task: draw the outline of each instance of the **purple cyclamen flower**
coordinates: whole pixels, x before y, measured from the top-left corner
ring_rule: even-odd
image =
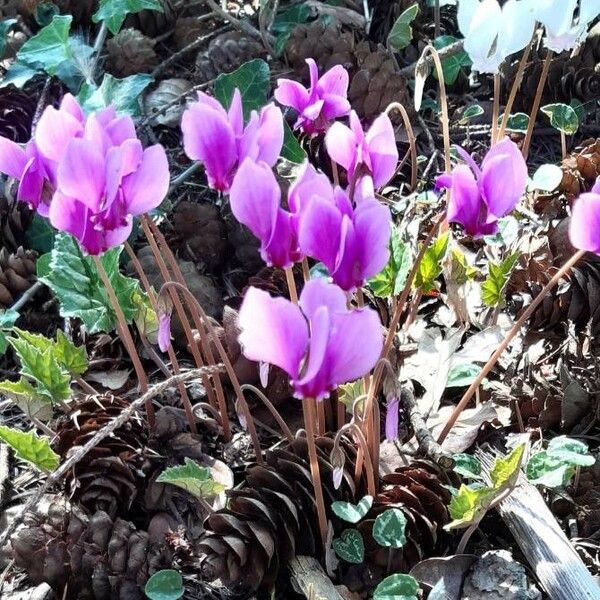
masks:
[[[299,219],[298,236],[300,248],[304,253],[323,262],[328,269],[334,282],[347,292],[363,285],[366,280],[380,272],[389,261],[389,243],[391,232],[391,215],[389,209],[373,197],[361,199],[354,207],[345,191],[338,187],[333,188],[330,184],[328,194],[313,195],[300,212]]]
[[[574,202],[570,221],[569,234],[572,245],[579,249],[600,254],[600,177],[590,192],[581,194],[578,199]]]
[[[159,315],[158,332],[158,343],[159,349],[163,352],[167,351],[171,344],[171,313],[162,313]]]
[[[281,207],[281,190],[270,166],[263,162],[257,163],[250,159],[246,159],[239,168],[230,190],[230,203],[232,211],[237,220],[246,225],[261,242],[261,256],[267,265],[286,268],[302,258],[298,245],[292,214]]]
[[[326,131],[331,121],[339,117],[347,115],[350,111],[350,104],[347,98],[349,79],[348,71],[342,65],[336,65],[330,69],[319,78],[318,68],[312,57],[305,60],[309,66],[310,76],[310,88],[306,88],[299,82],[287,79],[279,79],[274,94],[275,99],[282,105],[291,107],[299,114],[295,126],[310,134]]]
[[[230,108],[227,112],[217,100],[201,92],[198,93],[199,100],[188,108],[183,114],[182,125],[185,152],[190,159],[201,161],[204,165],[209,185],[216,190],[228,192],[237,169],[246,158],[273,166],[278,159],[283,143],[283,119],[280,109],[272,104],[263,107],[259,113],[253,110],[248,124],[244,126],[241,94],[236,88]]]
[[[334,123],[330,128],[325,139],[328,153],[332,160],[346,169],[349,181],[353,179],[355,171],[360,168],[359,175],[371,175],[375,188],[380,188],[390,181],[394,174],[398,163],[398,154],[393,126],[389,118],[386,114],[379,115],[365,134],[355,111],[350,111],[349,127],[339,122]]]
[[[497,220],[511,212],[524,194],[527,182],[527,166],[517,145],[507,137],[493,146],[486,155],[480,168],[469,154],[460,147],[455,148],[467,164],[457,165],[450,174],[441,174],[436,181],[436,189],[446,188],[451,190],[447,211],[447,218],[449,222],[461,223],[468,235],[475,237],[493,234],[497,231]]]
[[[309,281],[304,287],[297,306],[285,298],[274,298],[264,291],[254,288],[248,289],[239,313],[240,341],[245,356],[250,360],[267,362],[278,366],[289,374],[296,397],[322,399],[340,384],[357,379],[370,371],[378,360],[384,344],[380,321],[376,312],[369,308],[348,311],[346,304],[346,294],[339,288],[320,279]]]
[[[398,438],[399,424],[399,417],[400,397],[394,396],[388,401],[386,409],[385,432],[386,440],[389,442],[393,442]]]

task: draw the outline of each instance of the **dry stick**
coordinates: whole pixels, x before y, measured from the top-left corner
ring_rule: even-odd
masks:
[[[263,403],[267,408],[275,419],[289,443],[293,443],[294,437],[289,427],[279,412],[263,392],[253,385],[249,384],[244,384],[240,386],[243,391],[248,390],[252,391]]]
[[[159,242],[165,257],[170,266],[176,280],[186,289],[188,288],[178,263],[166,240],[156,224],[151,219],[147,219],[147,223],[153,235]],[[208,364],[213,364],[215,361],[205,329],[212,328],[202,308],[201,307],[200,314],[202,318],[197,317],[194,311],[192,311],[192,318],[199,337],[202,348]],[[231,428],[225,396],[220,377],[218,375],[214,380],[217,398],[217,403],[220,410],[225,442],[231,440]],[[201,319],[204,318],[204,325]],[[223,361],[229,360],[227,357]]]
[[[148,390],[148,382],[147,377],[138,354],[125,317],[111,282],[101,260],[97,255],[93,257],[98,272],[103,283],[108,296],[117,319],[117,324],[121,339],[125,345],[133,364],[140,386],[140,388],[143,393]],[[147,416],[150,429],[154,429],[155,421],[154,408],[150,400],[146,405]]]
[[[207,326],[207,333],[211,341],[216,347],[232,384],[238,401],[242,409],[246,423],[253,445],[258,464],[263,464],[263,460],[258,436],[256,432],[256,428],[242,389],[236,374],[229,358],[220,340],[213,327],[211,327],[207,316],[202,306],[191,292],[185,285],[175,281],[168,281],[162,287],[159,296],[167,289],[173,288],[179,290],[187,299],[190,309],[195,309],[199,316],[200,320],[204,322]]]
[[[492,114],[491,135],[491,141],[492,145],[495,144],[498,139],[498,124],[499,116],[500,94],[501,82],[499,73],[495,73],[493,81],[494,81],[494,93]]]
[[[327,542],[327,520],[319,467],[317,451],[315,440],[315,426],[314,409],[315,399],[311,398],[304,398],[302,402],[308,449],[311,475],[313,481],[319,526],[323,548],[325,553]]]
[[[578,261],[587,252],[583,250],[579,250],[563,265],[544,287],[508,332],[499,346],[468,389],[463,396],[451,415],[438,438],[438,443],[442,444],[463,410],[474,394],[483,380],[493,368],[500,357],[513,339],[519,332],[522,327],[547,295]]]
[[[400,113],[407,133],[410,146],[411,160],[411,191],[415,191],[417,184],[418,168],[416,140],[412,126],[407,112],[404,106],[398,102],[393,102],[384,110],[387,115],[394,109],[397,109]]]
[[[527,161],[535,123],[541,102],[542,94],[546,83],[549,70],[553,55],[552,51],[548,50],[545,59],[542,72],[539,80],[533,105],[531,111],[526,136],[523,144],[522,151],[523,156]]]
[[[534,43],[535,37],[532,37],[521,58],[511,89],[505,109],[500,127],[497,134],[497,139],[500,140],[504,135],[516,97],[518,91],[522,82],[523,75]]]
[[[153,310],[158,314],[159,310],[156,295],[138,258],[129,243],[125,242],[125,248],[127,253],[150,301]],[[190,429],[193,433],[197,433],[196,420],[193,411],[192,405],[184,383],[180,382],[178,387]],[[171,343],[167,350],[175,375],[181,372],[176,354]]]
[[[170,295],[172,301],[183,328],[186,339],[197,368],[202,368],[204,365],[204,361],[192,332],[190,322],[183,306],[176,292],[172,291]],[[157,243],[145,217],[141,217],[140,221],[146,237],[149,243],[160,272],[162,277],[165,282],[171,279],[169,272]],[[207,394],[208,400],[214,407],[218,406],[214,391],[209,379],[205,377],[202,382]]]
[[[134,401],[115,418],[100,429],[96,433],[85,445],[73,448],[73,453],[55,471],[50,474],[44,483],[36,492],[32,494],[27,502],[4,531],[0,539],[0,547],[4,547],[9,538],[28,512],[37,505],[46,492],[56,483],[74,466],[80,461],[94,448],[101,442],[129,420],[135,412],[152,401],[152,399],[161,394],[167,389],[181,382],[213,374],[224,369],[222,363],[190,371],[176,375],[152,387],[140,397]]]

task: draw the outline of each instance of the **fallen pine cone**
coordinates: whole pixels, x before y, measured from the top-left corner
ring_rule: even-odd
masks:
[[[8,308],[17,300],[20,295],[31,287],[36,282],[36,267],[35,262],[37,258],[37,253],[19,247],[14,253],[10,253],[6,247],[0,248],[0,308]]]

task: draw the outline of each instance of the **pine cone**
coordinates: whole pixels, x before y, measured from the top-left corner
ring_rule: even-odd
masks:
[[[30,224],[33,217],[33,213],[25,203],[19,202],[11,202],[4,196],[0,195],[0,245],[10,252],[16,252],[19,246],[23,245],[25,238],[25,233]]]
[[[203,573],[210,579],[218,578],[235,594],[247,593],[274,582],[280,569],[297,554],[320,556],[321,549],[306,440],[298,437],[291,445],[268,451],[265,465],[251,467],[246,473],[246,485],[241,489],[228,492],[228,507],[209,515],[204,524],[206,532],[199,544],[199,548],[205,555],[201,562]],[[330,438],[321,437],[317,439],[321,477],[327,511],[335,500],[353,500],[362,493],[352,485],[355,456],[354,447],[341,446],[346,458],[344,479],[338,491],[333,488],[333,467],[329,457],[334,444]]]
[[[450,520],[447,507],[451,498],[451,493],[445,486],[458,484],[456,480],[452,479],[433,462],[426,460],[416,460],[409,466],[399,468],[394,472],[383,477],[383,489],[374,500],[373,506],[366,518],[357,526],[363,535],[367,557],[376,566],[386,570],[389,556],[389,549],[381,547],[372,537],[372,529],[376,517],[389,508],[400,508],[407,518],[406,536],[408,541],[401,549],[392,551],[391,572],[408,572],[416,563],[442,549],[448,537],[443,528]]]
[[[66,483],[74,500],[84,507],[91,513],[101,510],[113,517],[118,514],[126,515],[131,507],[142,481],[139,474],[142,459],[139,449],[145,445],[146,438],[144,425],[140,419],[133,418],[94,448],[76,465],[66,478]],[[56,451],[65,458],[72,452],[73,448],[82,446],[104,426],[120,414],[130,404],[109,394],[87,398],[76,406],[70,418],[60,423],[57,432]]]
[[[11,140],[18,143],[24,143],[28,142],[31,136],[31,127],[37,104],[36,99],[12,85],[0,89],[0,136]]]
[[[266,56],[266,51],[263,45],[256,40],[239,31],[231,31],[219,35],[211,40],[207,49],[197,55],[195,71],[195,77],[199,84],[215,79],[220,73],[230,73],[249,60]]]
[[[174,0],[161,0],[163,12],[152,10],[144,10],[140,12],[128,15],[123,26],[127,28],[131,27],[137,29],[147,36],[153,38],[162,35],[174,27],[178,14],[177,2]]]
[[[147,532],[138,530],[132,523],[119,519],[114,520],[102,511],[98,511],[90,518],[63,500],[55,500],[38,507],[35,513],[27,515],[24,525],[11,537],[11,547],[16,566],[25,571],[30,581],[35,584],[47,582],[60,597],[75,600],[144,600],[143,586],[152,573],[170,565],[171,558],[164,536],[152,539]]]
[[[35,262],[38,254],[33,251],[26,250],[20,247],[14,253],[10,253],[6,247],[0,248],[0,308],[9,308],[21,294],[31,287],[36,281],[36,269]]]
[[[600,139],[594,139],[593,138],[584,141],[567,156],[562,162],[563,178],[559,190],[567,195],[567,198],[571,200],[577,197],[582,193],[590,190],[600,173]]]
[[[173,217],[173,223],[176,236],[176,243],[184,245],[193,258],[197,266],[203,271],[207,269],[213,271],[221,267],[223,263],[227,244],[226,235],[226,227],[219,210],[214,204],[182,201],[177,204]]]
[[[107,42],[107,50],[108,54],[107,69],[110,73],[118,77],[125,77],[139,73],[149,73],[158,65],[159,59],[154,49],[154,42],[136,29],[122,29],[116,36]]]
[[[236,261],[245,273],[241,288],[245,285],[248,274],[254,274],[261,270],[264,265],[259,253],[259,242],[249,229],[241,224],[232,217],[226,220],[228,231],[228,240],[230,245],[234,250],[234,254]]]

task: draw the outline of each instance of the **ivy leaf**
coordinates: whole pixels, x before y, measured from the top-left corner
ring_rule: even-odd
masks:
[[[105,21],[110,32],[114,35],[118,33],[127,15],[131,13],[136,13],[145,10],[152,10],[160,12],[164,12],[163,4],[158,0],[100,0],[100,5],[98,10],[92,17],[93,22],[97,23],[101,21]]]
[[[37,389],[26,378],[22,377],[17,382],[9,381],[0,382],[0,393],[8,398],[21,410],[28,416],[39,420],[45,422],[51,419],[53,415],[53,411],[51,399],[44,395],[39,393]]]
[[[385,268],[377,275],[369,281],[369,285],[376,296],[386,298],[397,295],[403,290],[412,265],[412,257],[409,245],[401,239],[398,229],[394,227],[392,233],[390,240],[390,258]]]
[[[481,294],[483,302],[488,306],[501,308],[505,305],[504,292],[505,288],[509,280],[512,270],[516,264],[520,254],[516,251],[507,257],[499,264],[490,262],[488,275],[481,286]]]
[[[277,57],[282,55],[290,35],[297,25],[307,23],[312,14],[312,10],[309,4],[305,3],[298,3],[284,10],[278,12],[274,19],[270,30],[277,36],[273,48]]]
[[[416,274],[414,287],[420,289],[422,293],[426,294],[434,289],[436,280],[442,274],[442,262],[447,252],[449,241],[449,232],[446,232],[437,238],[425,252],[423,259]]]
[[[528,186],[528,190],[538,190],[546,192],[552,192],[559,186],[563,178],[563,172],[561,168],[553,164],[543,164],[535,172]]]
[[[412,576],[405,574],[394,574],[382,580],[377,587],[374,592],[373,600],[416,600],[419,592],[419,586],[417,580]]]
[[[9,309],[0,311],[0,356],[4,354],[8,346],[8,340],[6,334],[14,325],[19,316],[18,312],[14,310]]]
[[[362,536],[358,530],[354,529],[347,529],[342,532],[340,537],[333,540],[332,545],[334,550],[338,557],[347,562],[353,564],[359,564],[363,563],[365,550]]]
[[[443,75],[445,84],[449,86],[454,84],[458,78],[463,67],[469,67],[472,63],[466,51],[462,50],[453,55],[443,58],[441,62]],[[438,51],[458,41],[458,38],[448,35],[443,35],[434,39],[433,44]],[[434,71],[434,78],[437,79],[437,71]]]
[[[293,163],[298,164],[303,162],[306,157],[306,154],[294,134],[287,121],[284,121],[284,138],[281,153],[281,157]]]
[[[334,513],[341,519],[350,523],[355,524],[359,522],[369,511],[373,503],[373,497],[369,495],[365,495],[356,505],[349,502],[337,501],[332,503],[331,507]]]
[[[25,432],[5,426],[0,426],[0,439],[13,448],[18,457],[29,462],[42,471],[51,471],[57,468],[59,464],[59,456],[52,450],[48,438],[37,436],[34,431]]]
[[[451,517],[453,521],[444,527],[449,530],[468,527],[472,523],[486,510],[495,494],[495,490],[487,487],[479,488],[473,488],[462,484],[458,491],[452,497],[448,509]]]
[[[405,530],[407,522],[406,517],[401,509],[391,508],[378,515],[373,526],[373,537],[381,546],[386,547],[400,548],[405,545],[407,540],[405,534]]]
[[[119,115],[140,116],[141,110],[139,99],[143,91],[154,81],[154,77],[148,74],[137,74],[119,80],[106,72],[99,87],[88,83],[82,85],[78,98],[84,110],[89,113],[113,105]]]
[[[482,465],[476,458],[468,454],[463,453],[453,454],[454,464],[453,470],[458,474],[464,477],[472,479],[481,479]]]
[[[574,108],[566,104],[558,103],[545,105],[540,109],[550,118],[550,122],[553,127],[566,135],[573,135],[579,128],[579,119]]]
[[[413,36],[413,31],[411,25],[419,11],[419,7],[418,3],[415,3],[402,12],[393,25],[388,35],[387,44],[392,51],[400,51],[410,44]]]
[[[247,121],[250,116],[251,111],[261,109],[267,102],[267,96],[270,86],[270,67],[263,59],[254,59],[243,64],[236,70],[231,73],[219,75],[214,85],[215,96],[226,109],[230,106],[235,88],[239,89],[241,94],[244,116]]]
[[[182,597],[185,591],[181,574],[177,571],[172,569],[165,569],[154,573],[148,580],[145,586],[144,591],[145,595],[151,600],[176,600]]]
[[[201,466],[191,459],[186,457],[184,465],[172,467],[165,469],[155,481],[162,483],[169,483],[178,486],[193,495],[200,498],[217,495],[225,490],[225,486],[215,481],[212,476],[209,468]]]
[[[490,477],[495,488],[500,488],[504,486],[509,485],[515,481],[518,476],[524,452],[525,445],[521,444],[513,449],[508,456],[501,458],[497,458],[490,472]]]
[[[67,234],[57,234],[50,262],[50,272],[40,279],[50,287],[59,300],[61,317],[76,317],[82,320],[89,333],[108,332],[112,331],[116,325],[115,315],[92,258],[83,254],[77,241]],[[133,301],[134,294],[139,291],[139,284],[136,280],[123,276],[119,271],[119,258],[123,247],[108,250],[100,259],[110,279],[127,321],[131,322],[136,314],[137,308]]]

